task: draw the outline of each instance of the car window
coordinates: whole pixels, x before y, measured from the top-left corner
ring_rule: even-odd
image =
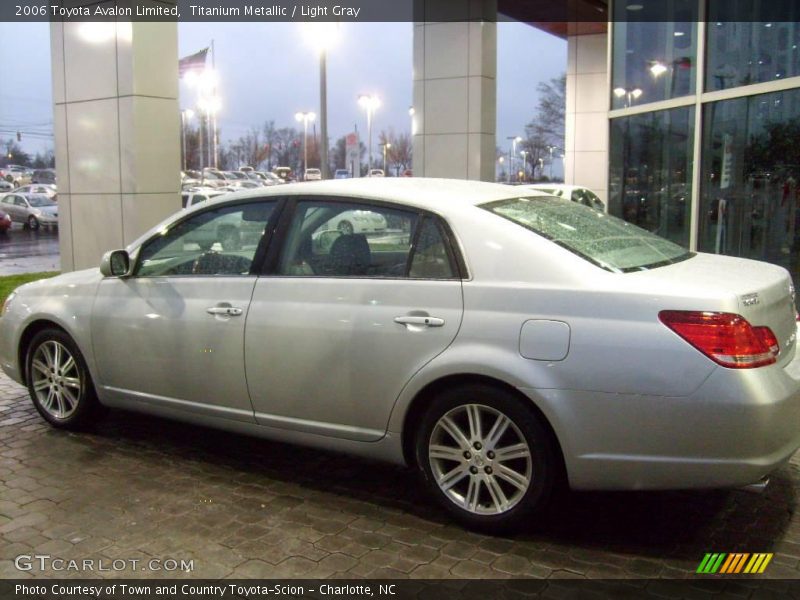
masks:
[[[510,198],[481,205],[484,209],[526,228],[600,267],[609,271],[620,273],[651,269],[688,259],[695,255],[676,244],[611,215],[551,196]]]
[[[24,199],[22,197],[16,196],[15,197],[15,203],[17,206],[26,207],[28,206]]]
[[[259,201],[222,207],[197,213],[146,242],[141,248],[135,274],[140,277],[163,276],[194,276],[249,275],[257,249],[262,239],[267,224],[276,202]]]
[[[440,228],[433,217],[426,217],[421,226],[416,242],[409,272],[410,278],[439,279],[450,279],[456,276]]]
[[[189,201],[189,194],[181,194],[182,201],[182,205],[185,209],[188,205]]]
[[[418,218],[417,213],[391,208],[356,203],[303,201],[298,203],[283,250],[278,270],[279,275],[297,276],[356,277],[406,277],[409,256]]]
[[[2,198],[2,203],[7,204],[13,204],[14,202],[14,196],[6,196]]]
[[[55,202],[47,196],[43,195],[32,195],[28,197],[28,203],[33,207],[38,207],[55,206]]]

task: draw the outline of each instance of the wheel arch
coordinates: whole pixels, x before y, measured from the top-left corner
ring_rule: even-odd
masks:
[[[27,360],[27,356],[31,341],[41,331],[47,329],[57,329],[63,332],[67,335],[77,344],[73,335],[63,326],[57,322],[50,319],[41,318],[32,321],[27,324],[20,337],[19,342],[17,347],[19,371],[20,376],[24,385],[28,386]],[[85,355],[82,349],[81,353]]]
[[[534,413],[547,431],[556,452],[559,470],[557,481],[567,482],[567,471],[561,443],[550,421],[536,403],[512,385],[500,379],[491,376],[473,373],[458,373],[440,377],[430,382],[418,391],[410,403],[404,415],[401,434],[403,455],[406,463],[410,466],[416,466],[415,453],[414,449],[416,430],[414,423],[419,422],[431,399],[442,390],[456,386],[471,384],[483,384],[508,393],[517,398],[522,405],[526,407]]]

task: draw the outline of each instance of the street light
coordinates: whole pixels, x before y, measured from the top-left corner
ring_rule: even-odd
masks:
[[[374,111],[380,106],[380,100],[377,96],[371,95],[359,95],[358,100],[359,105],[366,110],[367,116],[368,140],[368,176],[370,171],[372,168],[372,124]]]
[[[553,151],[561,148],[559,148],[555,146],[548,146],[547,149],[548,149],[550,161],[549,166],[549,177],[552,181],[553,174],[552,172],[553,170]]]
[[[185,109],[180,111],[181,117],[182,145],[183,163],[183,170],[186,171],[187,167],[188,160],[187,156],[186,139],[186,120],[193,118],[195,112],[191,109]]]
[[[384,176],[387,172],[387,149],[391,148],[391,144],[387,142],[382,144],[381,145],[383,149],[383,164]]]
[[[522,137],[518,136],[508,136],[507,139],[511,141],[509,156],[508,181],[510,184],[511,180],[511,171],[513,168],[514,162],[514,158],[516,155],[516,144],[522,141]]]
[[[413,136],[415,133],[415,118],[414,120],[415,113],[415,109],[412,105],[408,110],[408,113],[410,117],[411,121],[411,135]]]
[[[303,148],[304,159],[303,178],[305,181],[305,177],[308,166],[307,145],[308,123],[313,122],[316,116],[313,112],[306,111],[304,112],[296,112],[295,117],[298,122],[303,122],[304,129]]]
[[[523,159],[523,167],[522,171],[523,175],[523,178],[526,178],[527,162],[527,157],[529,153],[529,152],[524,150],[519,152],[522,155]]]
[[[327,52],[339,39],[339,27],[337,23],[325,22],[305,23],[307,38],[319,53],[320,91],[320,124],[321,146],[320,150],[321,168],[321,175],[323,179],[329,178],[328,149],[327,118]]]
[[[631,89],[620,87],[618,87],[613,90],[614,95],[618,98],[626,97],[627,99],[626,107],[630,107],[632,105],[633,101],[638,99],[644,92],[639,88],[635,88]]]

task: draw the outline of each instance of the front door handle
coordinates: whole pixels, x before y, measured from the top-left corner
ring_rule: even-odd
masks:
[[[442,327],[445,323],[444,319],[427,316],[399,316],[394,318],[395,323],[406,325],[414,325],[432,327]]]
[[[240,308],[229,306],[216,306],[214,307],[210,307],[206,309],[206,312],[211,315],[234,316],[240,316],[243,314],[243,310]]]

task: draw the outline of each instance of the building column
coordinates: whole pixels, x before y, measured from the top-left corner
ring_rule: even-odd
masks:
[[[496,2],[487,0],[460,0],[447,3],[448,15],[436,14],[436,0],[422,0],[416,4],[418,10],[415,14],[413,62],[413,176],[440,177],[493,181],[495,177],[496,141],[496,22]],[[452,11],[463,11],[457,16]]]
[[[51,26],[51,41],[56,165],[58,189],[60,250],[62,272],[98,266],[102,255],[107,250],[124,247],[165,217],[180,209],[180,136],[177,61],[177,23],[65,23],[53,22]]]
[[[565,183],[589,187],[608,205],[608,146],[609,130],[608,113],[610,102],[607,59],[608,33],[583,34],[580,28],[590,24],[594,30],[597,24],[571,23],[568,39],[568,59],[566,89],[565,134]]]

